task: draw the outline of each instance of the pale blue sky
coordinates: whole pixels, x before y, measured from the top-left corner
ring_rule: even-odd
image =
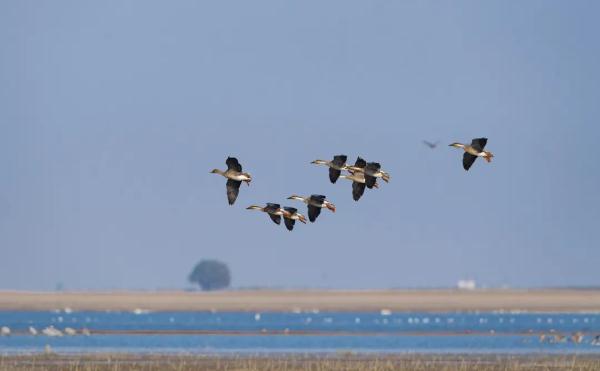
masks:
[[[599,285],[600,171],[598,148],[600,107],[600,3],[593,1],[165,1],[0,1],[0,184],[0,289],[53,289],[59,281],[71,289],[184,287],[192,265],[203,257],[225,260],[232,270],[234,286],[291,286],[351,288],[448,286],[467,276],[485,285],[538,286]],[[393,180],[354,203],[349,182],[329,183],[326,169],[310,165],[310,161],[341,153],[383,163]],[[293,233],[244,207],[254,203],[275,202],[301,206],[284,198],[291,194],[325,193],[338,207],[336,215],[325,211],[315,224],[299,225]],[[250,188],[243,186],[235,206],[227,206],[224,179],[208,172],[215,167],[223,168],[226,156],[235,155],[255,178]],[[462,154],[446,144],[489,136],[488,148],[497,155],[491,165],[479,160],[467,174],[461,167]],[[442,146],[431,152],[420,140],[442,140]]]

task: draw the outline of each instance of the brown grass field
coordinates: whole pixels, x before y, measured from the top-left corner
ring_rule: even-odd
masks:
[[[226,291],[205,293],[201,292],[168,291],[146,292],[32,292],[0,291],[0,310],[53,310],[68,307],[74,310],[118,310],[129,311],[137,308],[154,311],[300,311],[308,311],[317,309],[321,311],[378,311],[382,309],[397,311],[425,311],[432,312],[455,311],[485,311],[504,310],[509,311],[520,310],[527,311],[560,312],[600,311],[600,290],[481,290],[469,291],[447,290],[371,290],[367,291],[317,290],[270,290]]]
[[[490,371],[553,370],[576,370],[585,371],[600,370],[600,357],[588,356],[523,356],[485,355],[481,356],[467,355],[369,355],[339,354],[321,357],[296,355],[282,356],[183,356],[155,355],[91,354],[80,356],[41,355],[37,356],[0,356],[0,371],[10,370],[27,371],[41,370],[90,371],[117,371],[144,370],[148,371],[171,370],[185,371],[192,370],[265,371],[281,370],[286,371],[307,370],[318,371],[333,370],[364,371],[405,370],[430,371],[436,370],[447,371],[452,370],[473,371],[477,370]]]

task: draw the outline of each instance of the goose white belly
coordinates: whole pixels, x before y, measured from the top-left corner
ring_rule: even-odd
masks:
[[[228,176],[228,178],[233,180],[240,181],[246,181],[250,179],[248,176],[242,174],[238,174],[236,175],[232,175]]]
[[[355,177],[351,178],[352,181],[363,184],[366,182],[364,176],[358,176],[360,177]]]
[[[305,204],[312,206],[320,208],[324,208],[326,207],[324,203],[320,204],[316,202],[314,202],[310,200],[304,202],[307,203]]]

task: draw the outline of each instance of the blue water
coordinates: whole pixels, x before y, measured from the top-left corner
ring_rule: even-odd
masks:
[[[0,353],[41,352],[47,344],[56,352],[72,353],[83,352],[216,353],[274,353],[283,352],[320,353],[344,351],[363,352],[477,353],[579,353],[600,352],[600,346],[592,345],[592,340],[600,331],[600,314],[489,313],[394,313],[387,315],[372,312],[348,313],[261,313],[163,312],[140,314],[125,312],[0,312],[0,325],[11,328],[11,336],[0,337]],[[77,330],[84,328],[92,330],[92,336],[77,335],[60,337],[34,336],[28,333],[30,325],[40,331],[51,325],[61,330],[68,326]],[[95,331],[234,331],[239,333],[233,334],[94,334]],[[538,333],[559,333],[568,336],[579,331],[585,334],[583,342],[579,344],[569,341],[559,343],[539,342]]]

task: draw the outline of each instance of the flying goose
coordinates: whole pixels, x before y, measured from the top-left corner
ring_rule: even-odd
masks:
[[[364,169],[367,165],[365,160],[360,157],[358,157],[352,169],[348,175],[340,175],[340,177],[353,181],[352,186],[352,190],[353,198],[356,202],[360,199],[364,192],[366,184]],[[379,188],[376,180],[372,187]],[[359,169],[363,169],[363,172],[359,171]]]
[[[262,211],[268,214],[271,219],[274,223],[279,225],[281,221],[281,217],[283,214],[283,208],[282,210],[279,204],[271,203],[267,203],[266,207],[261,207],[256,205],[252,205],[246,208],[249,210],[257,210]]]
[[[218,174],[223,176],[228,179],[226,185],[227,190],[227,194],[229,205],[233,205],[239,193],[239,189],[242,181],[249,185],[252,179],[251,174],[242,172],[242,167],[237,158],[231,157],[227,157],[226,164],[228,168],[225,172],[218,169],[214,169],[210,172]]]
[[[385,171],[381,169],[381,165],[376,162],[368,162],[364,167],[354,166],[348,166],[348,171],[353,172],[361,172],[364,174],[366,186],[370,189],[374,187],[376,182],[376,178],[380,178],[387,183],[390,179],[390,175]]]
[[[312,164],[325,165],[329,167],[329,176],[331,183],[335,183],[341,174],[341,170],[346,170],[346,165],[347,155],[335,155],[332,161],[320,160],[315,160],[311,162]]]
[[[462,148],[465,152],[463,156],[463,166],[466,171],[468,171],[478,157],[484,158],[487,162],[491,162],[491,160],[494,156],[490,151],[484,151],[484,147],[486,146],[488,138],[476,138],[472,140],[471,145],[467,145],[459,143],[453,143],[448,145],[457,148]]]
[[[337,211],[335,205],[326,199],[326,196],[313,194],[309,197],[304,197],[296,195],[293,195],[287,198],[289,199],[298,200],[303,202],[307,204],[308,208],[308,214],[310,222],[314,222],[319,215],[322,208],[327,208],[333,212]]]
[[[284,207],[283,210],[282,217],[283,215],[285,225],[288,230],[291,231],[293,230],[296,220],[298,220],[303,223],[306,224],[306,220],[305,216],[297,212],[297,209],[292,207]]]

